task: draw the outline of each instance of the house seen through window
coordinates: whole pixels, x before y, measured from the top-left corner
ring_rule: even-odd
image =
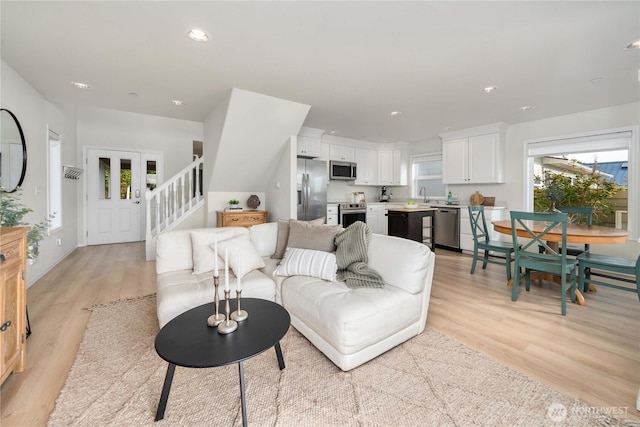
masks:
[[[541,211],[551,209],[552,199],[554,206],[592,206],[594,210],[594,224],[624,229],[628,229],[629,221],[629,193],[638,190],[636,184],[629,179],[630,165],[629,151],[631,138],[630,132],[622,132],[572,140],[560,140],[553,143],[529,144],[528,149],[529,159],[533,169],[532,190],[534,210]]]

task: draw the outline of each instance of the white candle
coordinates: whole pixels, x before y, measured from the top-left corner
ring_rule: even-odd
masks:
[[[238,270],[237,279],[237,291],[241,291],[241,285],[240,270],[241,272],[240,266],[241,260],[239,255],[238,254],[237,263],[237,272]]]
[[[217,237],[217,233],[215,233],[214,236],[214,258],[215,256],[214,263],[214,277],[218,277],[219,274],[218,271],[219,266],[218,261],[218,254]]]
[[[228,249],[229,248],[225,247],[225,291],[229,291],[229,273],[228,254]]]

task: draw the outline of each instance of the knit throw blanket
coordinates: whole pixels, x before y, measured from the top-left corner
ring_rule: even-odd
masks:
[[[344,232],[336,236],[335,241],[336,245],[337,281],[344,281],[349,288],[382,288],[385,283],[379,274],[374,270],[368,267],[368,258],[367,251],[369,243],[371,239],[372,233],[368,226],[363,222],[357,221],[346,228]]]

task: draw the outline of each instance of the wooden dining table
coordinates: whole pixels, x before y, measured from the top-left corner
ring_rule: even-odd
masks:
[[[581,224],[567,223],[567,235],[566,239],[567,243],[586,244],[619,244],[626,243],[629,235],[629,231],[609,227],[593,225],[591,226]],[[551,249],[558,251],[559,244],[562,240],[562,231],[561,226],[557,226],[545,235],[545,240]],[[512,230],[511,219],[503,220],[491,221],[495,231],[503,234],[512,235]],[[536,233],[541,233],[548,227],[549,223],[542,221],[524,221],[530,229]],[[560,278],[551,277],[543,272],[539,275],[532,274],[532,278],[542,278],[549,281],[559,282]],[[519,237],[528,238],[529,234],[521,225],[517,224],[516,228],[516,232]],[[576,299],[579,305],[584,305],[584,298],[580,290],[576,288]],[[591,284],[589,289],[592,290]]]

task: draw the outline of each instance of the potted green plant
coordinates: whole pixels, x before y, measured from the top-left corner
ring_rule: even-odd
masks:
[[[230,208],[231,209],[238,209],[240,201],[236,199],[231,199],[228,201]]]
[[[19,199],[20,192],[10,193],[0,192],[0,227],[5,227],[28,226],[29,224],[23,221],[23,217],[28,213],[33,211],[33,209],[26,207]],[[38,255],[39,251],[39,247],[38,243],[45,238],[47,229],[50,224],[50,219],[45,219],[34,225],[31,228],[27,233],[27,255],[28,259],[35,259]]]

